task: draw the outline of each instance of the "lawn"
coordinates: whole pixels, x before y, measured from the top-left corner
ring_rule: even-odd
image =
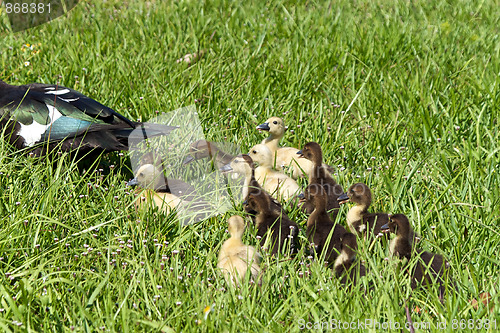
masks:
[[[124,184],[132,177],[129,155],[114,153],[102,157],[93,165],[81,167],[64,155],[50,164],[18,153],[0,139],[0,330],[7,332],[132,332],[136,331],[169,332],[297,332],[311,327],[326,330],[343,324],[365,331],[359,323],[381,323],[398,332],[406,324],[405,303],[419,331],[496,330],[500,328],[499,280],[500,218],[500,4],[498,0],[473,1],[281,1],[236,2],[84,0],[67,15],[43,25],[13,35],[6,26],[5,9],[0,15],[0,79],[12,84],[51,83],[73,88],[133,119],[147,120],[161,113],[195,105],[208,140],[236,143],[244,153],[266,136],[254,128],[272,115],[283,117],[289,127],[282,144],[297,147],[316,140],[323,148],[325,161],[336,168],[335,178],[345,188],[360,181],[370,185],[374,198],[372,210],[406,214],[421,239],[420,248],[445,255],[450,264],[450,277],[455,283],[441,304],[434,289],[411,291],[410,282],[394,261],[388,261],[388,245],[382,241],[372,244],[360,241],[358,255],[368,269],[365,281],[348,292],[323,263],[307,258],[305,232],[301,233],[302,252],[294,260],[264,256],[262,286],[229,287],[216,267],[220,244],[227,239],[227,218],[234,214],[244,214],[240,203],[225,215],[181,228],[173,215],[134,210],[134,192]],[[204,49],[204,57],[190,66],[175,61],[183,55]],[[486,291],[492,298],[488,306],[474,307],[470,302]],[[303,227],[307,217],[290,206],[289,215]],[[246,228],[244,242],[256,245],[255,228]],[[344,224],[348,207],[343,207],[336,222]]]

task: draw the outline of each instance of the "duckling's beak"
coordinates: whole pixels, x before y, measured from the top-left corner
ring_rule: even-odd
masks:
[[[304,156],[302,150],[299,150],[296,154],[300,156],[297,158],[304,158]]]
[[[190,163],[195,160],[193,156],[191,155],[187,155],[183,161],[183,163],[181,164],[186,165]]]
[[[304,193],[300,193],[298,196],[299,199],[301,200],[305,199],[305,197]]]
[[[134,178],[128,182],[127,183],[126,185],[129,186],[137,186],[139,184],[136,178]]]
[[[229,165],[231,164],[225,164],[227,165],[223,165],[222,168],[221,166],[219,170],[223,173],[227,173],[232,171],[233,170],[231,166]]]
[[[246,199],[243,203],[243,205],[247,205],[248,203],[248,201]]]
[[[338,204],[343,204],[349,201],[349,198],[347,194],[345,193],[344,193],[338,197],[337,200],[340,203]]]
[[[255,128],[257,129],[260,130],[268,131],[270,130],[269,123],[264,123],[259,125]]]
[[[383,233],[390,233],[390,231],[388,223],[387,223],[385,224],[381,227],[382,234]]]

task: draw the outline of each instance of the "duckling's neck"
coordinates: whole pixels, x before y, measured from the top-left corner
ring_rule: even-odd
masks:
[[[413,232],[410,232],[410,235],[397,235],[390,243],[390,251],[391,255],[399,257],[405,257],[410,258],[411,256],[411,251],[413,247]]]
[[[270,134],[267,138],[262,141],[262,144],[266,145],[271,151],[273,154],[278,150],[279,146],[279,142],[283,136],[284,135],[279,136],[273,135],[275,134]]]
[[[346,217],[348,226],[351,230],[356,229],[354,224],[359,224],[359,222],[361,222],[363,218],[363,216],[367,211],[368,206],[364,205],[354,205],[348,212]],[[357,233],[360,230],[356,230]]]
[[[331,220],[326,212],[325,207],[324,205],[318,205],[320,206],[316,206],[312,213],[310,215],[307,222],[307,227],[313,227],[316,223],[318,220],[325,221]]]
[[[336,258],[334,265],[334,269],[337,271],[341,269],[343,265],[345,267],[355,261],[356,255],[354,254],[350,254],[345,251],[341,251],[340,255]]]
[[[255,183],[256,183],[255,176],[255,171],[252,169],[245,173],[245,178],[243,186],[242,194],[242,198],[246,199],[248,195],[250,191],[249,190],[250,185],[251,187],[252,182]]]

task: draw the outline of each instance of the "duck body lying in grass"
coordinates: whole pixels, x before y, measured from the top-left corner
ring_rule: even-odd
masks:
[[[266,145],[259,144],[251,148],[248,155],[252,158],[253,161],[260,165],[255,170],[255,177],[261,186],[267,191],[278,198],[278,200],[288,200],[295,197],[301,193],[301,189],[295,180],[288,176],[280,172],[273,170],[272,165],[272,153]]]
[[[341,283],[346,284],[350,283],[354,285],[357,281],[358,278],[366,275],[366,269],[364,265],[360,262],[356,260],[357,244],[356,237],[353,233],[346,232],[341,238],[340,255],[336,259],[334,265],[334,269],[337,276],[341,279]]]
[[[74,90],[57,85],[39,84],[32,84],[17,86],[10,85],[0,80],[0,125],[10,143],[18,149],[29,148],[26,150],[37,156],[42,156],[55,150],[74,153],[78,157],[91,158],[103,152],[128,150],[128,141],[130,137],[136,140],[144,139],[143,132],[149,137],[167,134],[176,128],[171,126],[134,122],[104,105]],[[142,131],[133,131],[138,127]]]
[[[367,234],[373,236],[380,235],[382,226],[389,222],[389,215],[385,213],[368,213],[368,209],[372,202],[372,195],[368,186],[362,183],[356,183],[349,188],[347,192],[338,197],[339,204],[342,204],[350,201],[356,204],[348,210],[347,217],[347,224],[352,233],[358,235]]]
[[[282,205],[260,186],[255,177],[255,166],[252,159],[249,155],[244,154],[235,157],[231,162],[220,169],[223,173],[237,173],[244,176],[244,183],[242,189],[242,197],[244,201],[248,200],[249,195],[253,194],[256,195],[264,195],[268,197],[271,203],[271,209],[274,210],[282,211]],[[252,219],[255,223],[255,216],[256,212],[252,210],[245,204],[245,211],[252,216]]]
[[[313,246],[318,256],[324,254],[325,260],[329,265],[333,265],[341,250],[341,238],[346,232],[345,228],[341,225],[333,222],[326,210],[327,198],[323,187],[316,187],[307,191],[306,200],[311,203],[315,208],[308,218],[307,223],[307,236],[309,241]]]
[[[228,284],[235,286],[240,286],[245,279],[247,274],[251,274],[250,279],[257,282],[261,270],[259,265],[261,258],[253,246],[246,245],[242,242],[242,238],[245,228],[245,223],[242,217],[238,216],[231,216],[228,221],[228,230],[230,234],[230,238],[223,243],[219,254],[217,267],[221,269],[224,276]]]
[[[444,279],[448,264],[444,259],[442,255],[416,249],[414,245],[415,235],[413,230],[406,216],[402,214],[391,215],[389,222],[382,227],[382,230],[387,233],[393,233],[397,236],[390,241],[390,251],[391,255],[402,259],[406,258],[410,266],[414,262],[414,266],[409,268],[408,271],[411,277],[411,286],[413,290],[420,285],[430,285],[437,284],[439,289],[439,298],[443,299],[445,288],[445,283]]]
[[[283,172],[283,169],[290,168],[292,178],[296,179],[300,177],[309,176],[313,170],[313,165],[311,161],[307,160],[301,160],[297,158],[298,149],[291,147],[279,147],[279,142],[283,137],[286,130],[286,127],[283,120],[278,117],[271,117],[264,123],[258,126],[257,129],[269,132],[269,136],[261,142],[270,149],[272,156],[272,160],[273,162],[272,167]],[[330,166],[324,165],[331,173],[333,169]]]
[[[271,253],[274,255],[281,253],[295,254],[298,250],[298,238],[299,228],[297,224],[293,221],[280,209],[272,208],[270,198],[263,193],[258,194],[250,194],[246,202],[248,209],[256,212],[255,222],[257,229],[257,235],[265,240],[266,235],[270,237],[271,245]]]
[[[315,186],[322,186],[326,193],[328,202],[327,203],[327,212],[331,214],[334,221],[340,207],[338,200],[338,197],[343,194],[343,189],[334,179],[324,166],[322,161],[323,157],[322,151],[320,145],[315,142],[310,142],[304,145],[303,149],[297,152],[300,159],[305,158],[313,163],[313,169],[309,176],[309,184],[308,188],[311,188]],[[304,202],[302,208],[307,214],[311,214],[315,207],[310,203]]]

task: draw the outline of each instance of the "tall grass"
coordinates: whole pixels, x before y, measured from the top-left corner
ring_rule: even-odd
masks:
[[[3,331],[293,331],[300,331],[304,322],[356,321],[407,322],[404,308],[406,299],[415,323],[430,322],[430,331],[438,330],[438,323],[447,321],[447,331],[452,331],[453,320],[496,320],[500,327],[499,277],[500,136],[498,131],[500,84],[499,2],[490,0],[477,3],[466,1],[411,2],[403,1],[271,2],[123,1],[82,1],[69,15],[24,32],[11,34],[4,19],[0,25],[0,78],[14,85],[33,82],[56,83],[79,90],[133,119],[149,120],[159,113],[194,104],[198,110],[208,139],[235,142],[245,151],[264,138],[254,127],[272,115],[282,116],[289,127],[282,144],[298,147],[311,140],[321,143],[327,163],[336,167],[336,179],[345,187],[360,181],[369,184],[375,197],[372,210],[406,214],[421,237],[420,247],[446,256],[457,291],[450,290],[442,305],[434,289],[411,291],[408,279],[388,257],[386,243],[360,244],[359,258],[364,261],[369,273],[365,282],[348,292],[322,263],[312,261],[303,252],[293,261],[264,256],[262,286],[230,289],[215,267],[220,244],[226,239],[226,217],[243,211],[239,206],[225,216],[181,228],[174,218],[156,211],[138,212],[133,207],[134,194],[124,183],[132,176],[126,155],[111,154],[98,160],[99,166],[81,168],[64,155],[53,163],[41,162],[13,151],[4,141],[0,141],[0,326]],[[176,63],[177,57],[205,49],[205,56],[193,66]],[[483,292],[492,294],[492,311],[481,305],[477,310],[469,302]],[[249,226],[243,241],[256,245],[256,230]],[[293,209],[289,215],[302,224],[306,217]],[[345,223],[343,207],[338,222]],[[304,234],[300,235],[303,248],[307,242]]]

